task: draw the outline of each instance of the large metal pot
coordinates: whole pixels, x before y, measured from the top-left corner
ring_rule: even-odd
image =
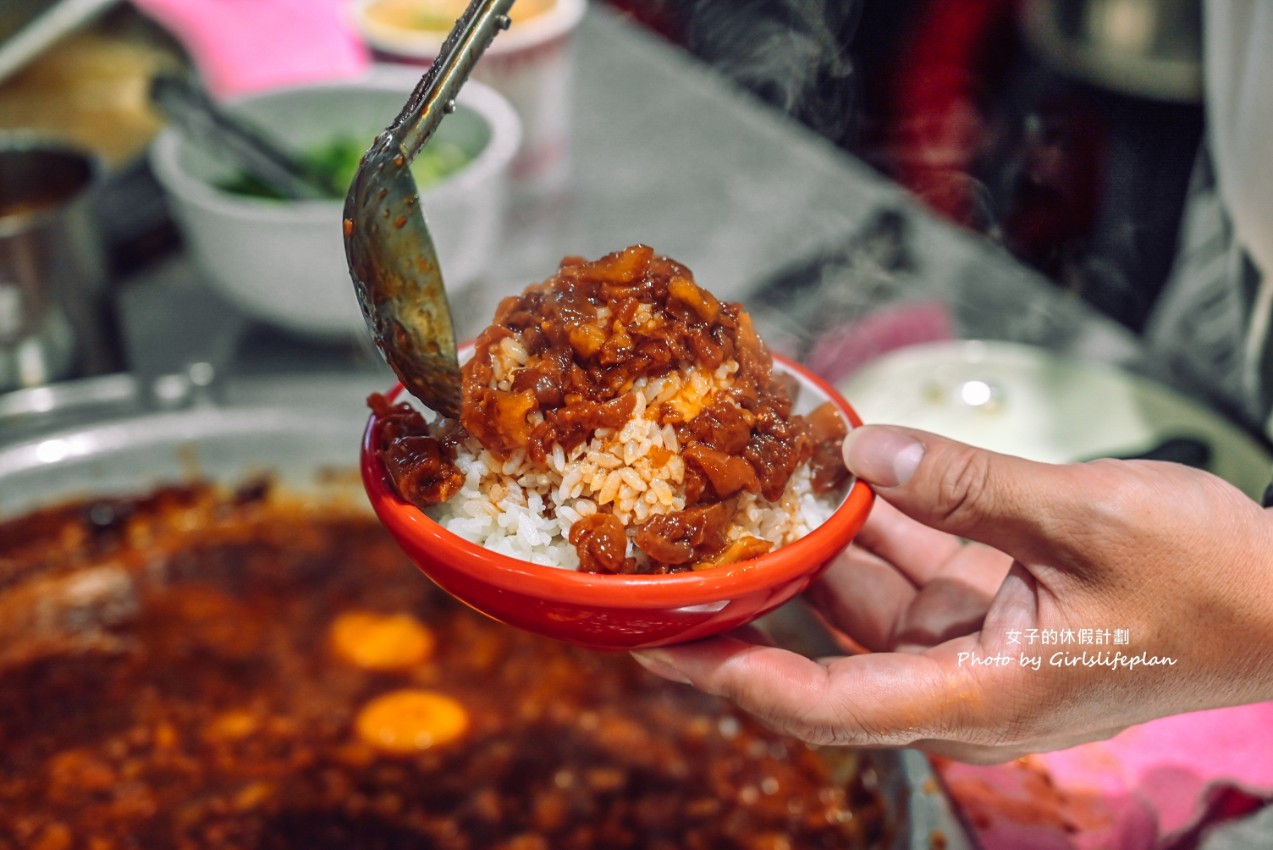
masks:
[[[158,484],[184,480],[196,472],[215,480],[231,481],[268,471],[289,488],[331,494],[333,486],[346,496],[359,491],[355,473],[360,436],[366,420],[365,399],[376,379],[341,375],[231,381],[219,387],[202,386],[198,376],[170,375],[146,386],[130,376],[120,375],[22,391],[0,397],[0,520],[57,500],[79,496],[139,493]],[[348,469],[348,477],[329,475],[332,470]]]
[[[214,390],[198,374],[169,376],[147,386],[124,374],[0,396],[0,521],[11,520],[29,510],[73,497],[140,494],[158,484],[185,480],[195,473],[228,483],[269,470],[286,487],[318,499],[361,499],[361,488],[355,473],[360,434],[365,424],[365,395],[377,385],[375,377],[338,375],[235,381]],[[972,846],[927,758],[912,751],[886,751],[868,755],[891,819],[887,848],[929,848],[940,834],[949,850]],[[776,639],[818,653],[823,635],[808,629],[810,621],[794,609],[781,611],[770,624]],[[842,755],[828,749],[826,756],[837,761]]]

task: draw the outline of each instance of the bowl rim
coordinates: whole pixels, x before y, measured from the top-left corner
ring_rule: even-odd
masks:
[[[103,182],[109,170],[104,155],[67,139],[36,129],[0,129],[0,156],[45,155],[74,160],[81,164],[85,170],[84,181],[69,194],[29,210],[0,216],[0,237],[8,237],[35,230],[67,216],[69,211],[83,206],[101,193]]]
[[[582,19],[587,9],[587,0],[555,0],[552,7],[533,17],[517,23],[492,41],[485,54],[499,57],[538,47],[561,38],[573,30]],[[416,60],[432,60],[436,57],[448,33],[405,28],[379,22],[368,18],[368,9],[384,0],[356,0],[350,10],[353,26],[370,47],[378,51]]]
[[[298,223],[339,221],[345,199],[300,200],[287,202],[229,194],[192,175],[181,163],[181,157],[190,140],[180,128],[171,125],[163,129],[149,147],[149,161],[160,186],[185,202],[212,214],[233,216],[260,222]],[[459,106],[477,115],[491,130],[486,145],[467,163],[450,177],[422,191],[422,207],[471,191],[474,185],[509,170],[522,142],[522,123],[508,100],[488,85],[469,79],[456,97]],[[305,92],[378,92],[399,95],[403,104],[422,76],[413,69],[379,63],[360,76],[270,88],[225,101],[227,107],[268,102]],[[386,114],[386,126],[397,116]]]
[[[365,489],[377,515],[395,537],[402,535],[427,543],[426,549],[447,548],[458,552],[467,567],[462,571],[495,588],[554,601],[590,600],[602,607],[653,609],[709,604],[776,587],[819,570],[827,561],[812,554],[826,547],[837,548],[847,545],[866,518],[874,499],[874,492],[863,480],[852,478],[846,495],[827,521],[796,541],[749,560],[711,569],[668,574],[616,575],[592,573],[532,563],[485,548],[447,530],[416,507],[398,497],[388,483],[383,465],[372,451],[378,420],[374,413],[369,417],[361,446],[360,463]],[[773,362],[808,382],[839,409],[853,429],[863,424],[855,410],[829,383],[791,359],[773,353]],[[400,382],[385,396],[392,401],[404,391]]]

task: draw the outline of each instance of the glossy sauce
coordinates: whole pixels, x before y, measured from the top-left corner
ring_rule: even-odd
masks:
[[[521,451],[542,465],[555,444],[568,452],[602,429],[620,429],[634,413],[638,382],[678,372],[715,376],[722,367],[735,369],[701,406],[669,401],[656,411],[657,423],[674,427],[685,465],[685,509],[657,516],[634,530],[633,541],[663,573],[759,556],[772,545],[755,537],[730,543],[725,534],[734,516],[734,499],[743,492],[779,500],[797,467],[809,463],[815,493],[830,493],[848,480],[838,449],[847,431],[842,417],[829,402],[806,416],[794,414],[795,382],[774,372],[772,359],[741,305],[721,302],[696,284],[689,269],[641,244],[591,262],[575,257],[564,259],[555,275],[500,303],[492,324],[477,337],[473,358],[463,366],[463,397],[460,420],[463,428],[499,459]],[[446,457],[454,458],[454,443],[425,451],[428,429],[406,404],[395,408],[374,396],[370,404],[382,418],[378,451],[400,496],[424,509],[445,499],[457,488],[447,487]],[[584,571],[631,572],[633,559],[620,558],[629,532],[621,523],[595,520],[570,532]],[[509,346],[525,357],[502,386]]]
[[[226,495],[202,486],[170,488],[139,499],[74,503],[0,525],[0,848],[4,850],[226,848],[265,850],[429,847],[439,850],[630,848],[857,848],[875,845],[881,829],[880,800],[854,777],[847,782],[814,750],[761,728],[723,701],[655,679],[623,654],[597,654],[513,630],[475,614],[424,580],[373,518],[285,499],[258,483]]]

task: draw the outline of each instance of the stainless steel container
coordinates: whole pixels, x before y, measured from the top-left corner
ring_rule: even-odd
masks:
[[[101,172],[94,156],[56,141],[21,133],[0,135],[0,390],[41,385],[61,378],[109,373],[121,368],[121,351],[107,285],[109,274],[91,201]]]

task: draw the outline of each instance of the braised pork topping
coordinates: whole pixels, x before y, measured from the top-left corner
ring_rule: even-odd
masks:
[[[697,284],[688,268],[639,244],[594,261],[567,257],[552,277],[500,302],[492,324],[478,336],[473,357],[463,367],[461,430],[443,438],[431,435],[423,420],[374,396],[370,404],[383,416],[379,452],[400,495],[423,509],[449,498],[464,480],[454,465],[454,434],[467,433],[500,460],[520,452],[542,465],[557,445],[567,454],[603,429],[621,430],[639,403],[634,387],[670,374],[708,377],[713,390],[703,398],[678,395],[652,410],[657,423],[674,427],[684,465],[685,509],[655,515],[634,531],[633,540],[661,572],[720,562],[720,557],[754,557],[770,547],[762,540],[732,546],[725,534],[733,518],[732,501],[743,492],[778,501],[797,467],[810,463],[814,492],[825,493],[842,486],[848,475],[838,453],[847,429],[837,410],[828,402],[808,416],[793,414],[796,382],[773,369],[773,361],[741,304],[721,302]],[[585,571],[627,572],[637,568],[625,554],[628,531],[616,517],[577,524],[570,536]]]

